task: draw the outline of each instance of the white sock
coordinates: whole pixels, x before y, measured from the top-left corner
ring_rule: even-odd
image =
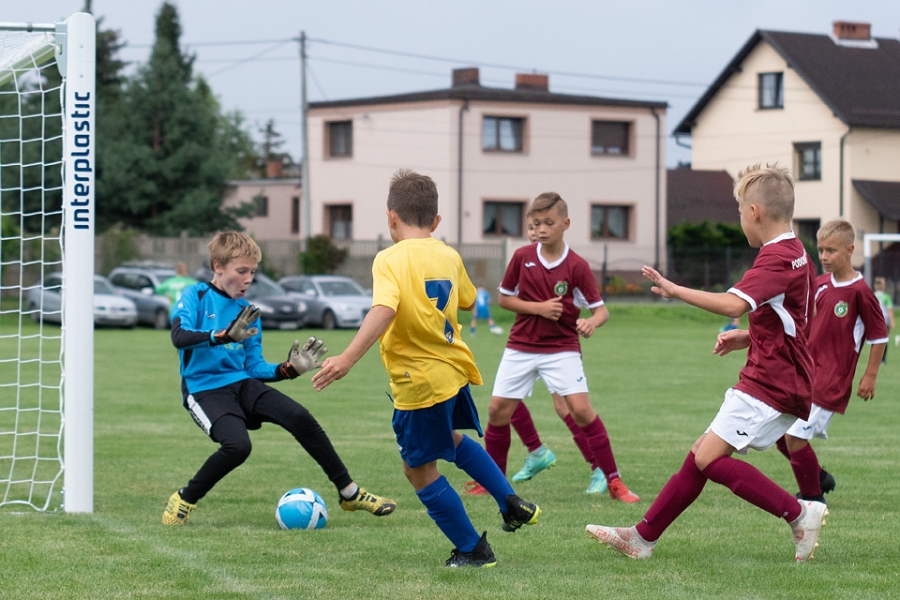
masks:
[[[349,500],[356,496],[359,489],[359,486],[354,482],[347,487],[341,490],[340,494],[342,498]]]

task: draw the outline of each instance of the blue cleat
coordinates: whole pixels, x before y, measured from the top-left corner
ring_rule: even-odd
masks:
[[[607,490],[608,486],[606,477],[603,471],[598,467],[593,470],[589,485],[585,491],[586,494],[601,494]]]
[[[512,477],[512,482],[518,482],[530,480],[537,474],[543,470],[552,467],[556,462],[556,458],[553,452],[547,447],[543,445],[527,455],[525,460],[524,467]]]

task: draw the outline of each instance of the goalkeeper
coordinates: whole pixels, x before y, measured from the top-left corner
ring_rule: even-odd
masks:
[[[295,340],[285,363],[275,364],[263,360],[259,317],[260,311],[244,299],[261,259],[261,252],[254,240],[242,233],[224,232],[216,235],[208,245],[213,276],[210,283],[198,283],[185,289],[173,312],[171,337],[180,354],[183,403],[199,427],[220,446],[207,460],[186,486],[172,494],[162,517],[163,525],[182,525],[201,499],[223,478],[247,459],[252,449],[248,430],[259,429],[264,422],[277,424],[289,432],[322,468],[339,492],[341,509],[349,511],[363,510],[378,516],[389,515],[397,507],[393,501],[369,493],[354,482],[323,429],[306,408],[264,382],[292,379],[321,366],[320,360],[327,350],[322,341],[312,337],[302,346]]]

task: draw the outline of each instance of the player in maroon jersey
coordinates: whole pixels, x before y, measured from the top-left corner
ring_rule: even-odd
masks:
[[[797,418],[808,419],[813,388],[813,362],[806,346],[814,294],[815,272],[811,260],[791,229],[794,201],[794,182],[784,167],[756,164],[739,173],[735,188],[743,230],[751,247],[761,248],[750,270],[726,293],[713,293],[677,286],[650,267],[643,267],[642,273],[655,284],[651,291],[666,298],[676,298],[724,317],[737,317],[749,312],[749,331],[738,329],[719,333],[713,352],[720,355],[747,348],[747,362],[741,371],[738,383],[726,392],[724,402],[706,432],[693,445],[680,470],[670,478],[638,525],[628,528],[587,525],[588,534],[631,558],[649,558],[661,534],[699,495],[709,479],[729,488],[734,494],[790,524],[796,548],[795,560],[800,563],[812,557],[827,510],[824,503],[797,499],[751,465],[732,456],[736,452],[743,454],[752,448],[760,451],[776,443]]]
[[[611,497],[627,502],[637,502],[640,498],[630,491],[621,480],[605,427],[590,403],[586,378],[582,362],[579,335],[588,338],[608,320],[609,316],[588,263],[570,249],[563,239],[569,220],[565,201],[557,193],[545,193],[536,198],[529,212],[537,237],[537,243],[519,249],[514,253],[500,286],[499,305],[517,314],[495,380],[489,411],[488,427],[485,436],[485,448],[504,472],[510,444],[510,418],[521,400],[529,394],[537,378],[541,376],[549,390],[563,396],[574,421],[584,433],[596,463],[604,472]],[[592,313],[589,318],[580,318],[582,305]]]
[[[556,457],[550,448],[543,444],[524,400],[519,402],[510,419],[510,425],[516,432],[529,452],[525,459],[524,467],[512,476],[512,482],[518,482],[529,480],[542,471],[556,464]],[[570,431],[575,443],[591,470],[591,475],[588,486],[584,492],[588,494],[601,494],[607,490],[608,486],[605,474],[596,462],[588,441],[583,431],[574,421],[563,397],[555,392],[551,392],[554,410]],[[465,483],[466,495],[488,495],[487,491],[475,481]],[[529,242],[533,244],[538,243],[530,212],[526,217],[526,223]]]
[[[876,378],[888,338],[888,333],[879,302],[861,275],[851,265],[855,237],[853,225],[846,220],[838,219],[825,223],[817,233],[819,258],[825,273],[816,279],[815,311],[809,341],[810,350],[815,366],[815,381],[810,418],[797,420],[778,443],[778,448],[789,460],[800,490],[798,498],[825,502],[824,494],[835,488],[834,477],[822,468],[809,441],[815,437],[827,439],[827,429],[835,413],[844,414],[850,399],[855,372],[864,340],[871,345],[868,361],[856,394],[865,401],[874,398]]]

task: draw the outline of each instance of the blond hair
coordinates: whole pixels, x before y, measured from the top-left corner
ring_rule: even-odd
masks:
[[[787,168],[776,163],[757,163],[749,166],[739,172],[734,187],[734,198],[743,205],[748,193],[752,190],[757,192],[754,200],[763,207],[770,217],[779,222],[790,222],[793,216],[794,204],[794,181]]]
[[[215,261],[223,267],[235,258],[247,257],[259,262],[262,257],[261,250],[255,241],[245,233],[230,231],[217,233],[207,246],[209,253],[209,268],[215,270]]]
[[[834,219],[823,224],[817,232],[817,239],[820,241],[830,237],[836,237],[842,240],[848,246],[852,245],[855,240],[855,233],[853,225],[845,219]]]
[[[388,194],[387,205],[388,210],[394,211],[399,219],[405,224],[417,227],[431,227],[438,213],[438,194],[435,182],[431,178],[408,169],[400,169],[394,173],[391,180]]]
[[[529,218],[535,213],[544,212],[549,210],[555,206],[561,218],[568,218],[567,204],[558,193],[552,192],[546,192],[537,196],[533,202],[527,214]]]

